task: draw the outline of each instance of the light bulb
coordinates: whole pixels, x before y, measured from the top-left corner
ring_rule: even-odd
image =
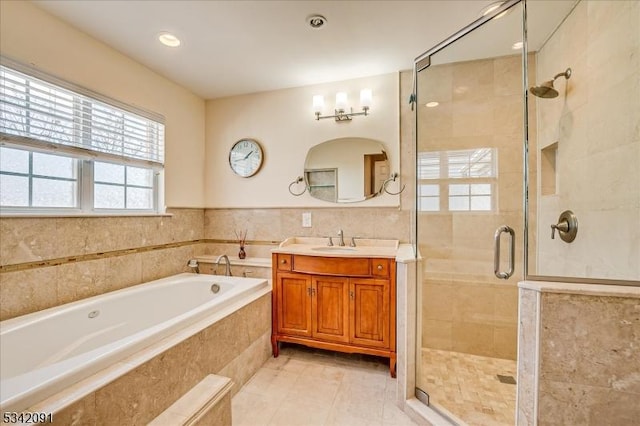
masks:
[[[324,99],[322,95],[314,95],[313,98],[313,109],[314,113],[321,113],[324,107]]]
[[[371,107],[372,99],[372,90],[370,89],[362,89],[360,93],[360,100],[361,108],[363,109],[367,109]]]
[[[342,111],[346,110],[347,104],[347,94],[344,92],[337,92],[336,95],[335,109],[339,111]]]

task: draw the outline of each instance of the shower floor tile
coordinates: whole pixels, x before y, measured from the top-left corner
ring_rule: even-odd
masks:
[[[506,376],[503,380],[516,376],[516,361],[424,348],[422,352],[422,358],[419,387],[428,393],[432,405],[441,407],[469,425],[480,425],[484,426],[497,425],[515,425],[515,412],[516,384],[502,383],[497,375]]]
[[[279,358],[270,358],[239,392],[232,399],[233,426],[345,425],[349,426],[366,425],[393,426],[415,425],[413,421],[395,405],[396,380],[389,377],[388,360],[316,350],[298,346],[282,346]]]

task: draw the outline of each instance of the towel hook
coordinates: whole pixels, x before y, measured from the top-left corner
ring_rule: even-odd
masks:
[[[302,195],[306,192],[308,188],[307,188],[306,183],[303,190],[302,191],[302,192],[297,193],[293,191],[292,190],[292,186],[297,184],[303,181],[303,177],[302,176],[298,176],[294,181],[290,183],[288,189],[291,194],[295,196],[300,196]]]
[[[385,192],[390,195],[398,195],[403,192],[406,186],[404,183],[401,188],[398,192],[390,192],[387,188],[388,184],[391,182],[395,182],[398,177],[399,176],[397,172],[391,174],[390,178],[386,179],[382,184],[379,193]]]

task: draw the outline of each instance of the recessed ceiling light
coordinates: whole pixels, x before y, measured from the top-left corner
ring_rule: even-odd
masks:
[[[439,102],[433,101],[431,102],[429,102],[425,104],[426,107],[431,108],[435,107],[439,105]]]
[[[307,22],[310,26],[311,28],[315,29],[319,29],[323,27],[327,22],[327,19],[323,16],[318,14],[314,14],[307,17]]]
[[[480,13],[480,17],[483,17],[493,12],[502,6],[505,2],[506,1],[499,1],[490,4],[482,9]],[[511,9],[509,9],[492,18],[494,19],[498,19],[506,15]]]
[[[514,50],[518,50],[522,49],[523,45],[523,42],[519,41],[520,42],[516,42],[512,45],[512,49]]]
[[[164,45],[170,47],[177,47],[181,45],[181,42],[179,38],[174,35],[168,32],[163,32],[158,35],[158,40]]]

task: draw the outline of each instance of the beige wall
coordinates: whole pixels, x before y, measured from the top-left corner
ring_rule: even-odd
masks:
[[[492,147],[497,149],[498,178],[495,184],[495,212],[420,212],[418,218],[418,243],[423,260],[422,313],[422,347],[511,359],[516,358],[517,310],[517,276],[522,277],[522,243],[516,238],[516,275],[508,281],[497,279],[493,272],[493,238],[495,230],[502,224],[511,226],[518,237],[523,235],[522,192],[522,135],[521,56],[515,55],[492,59],[461,62],[433,66],[420,73],[418,81],[418,151],[440,151]],[[437,108],[426,108],[424,103],[435,99],[441,103]]]
[[[640,3],[636,1],[582,1],[537,54],[537,73],[541,80],[547,80],[571,66],[573,72],[570,80],[557,79],[555,85],[561,94],[555,99],[537,99],[538,149],[544,149],[557,142],[557,155],[555,172],[549,168],[542,169],[538,186],[556,183],[555,192],[539,197],[538,251],[529,251],[539,266],[530,272],[541,275],[634,280],[640,280],[640,121]],[[550,225],[555,223],[563,210],[572,210],[578,218],[579,228],[576,240],[570,244],[550,237]]]
[[[303,174],[306,155],[309,148],[326,140],[347,137],[371,138],[380,141],[386,148],[389,155],[392,171],[399,172],[399,109],[398,104],[399,78],[397,73],[340,82],[245,95],[207,101],[206,110],[206,172],[205,176],[206,206],[215,208],[330,207],[334,204],[315,199],[306,194],[299,197],[292,196],[288,190],[289,184]],[[316,121],[312,108],[312,96],[319,94],[325,96],[325,115],[332,111],[336,91],[346,91],[355,113],[359,110],[359,91],[363,88],[373,89],[373,101],[369,116],[354,118],[352,122],[337,123],[332,119]],[[228,165],[229,148],[240,138],[253,138],[259,141],[264,151],[264,163],[259,173],[251,178],[242,178],[235,175]],[[385,195],[353,205],[357,207],[388,206],[399,206],[398,196]]]
[[[202,207],[204,203],[204,120],[205,104],[203,99],[71,26],[26,1],[1,1],[0,6],[0,52],[10,58],[31,65],[52,75],[128,104],[164,115],[166,120],[165,137],[165,204],[170,207]]]

